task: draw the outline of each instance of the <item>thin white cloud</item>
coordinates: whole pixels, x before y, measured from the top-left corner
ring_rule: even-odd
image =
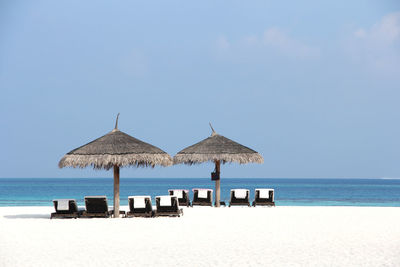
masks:
[[[355,37],[360,38],[365,38],[367,34],[365,30],[364,29],[360,29],[358,30],[354,33],[354,35]]]
[[[350,43],[350,52],[352,57],[356,60],[374,69],[388,73],[399,73],[400,63],[400,11],[383,16],[381,20],[376,23],[369,28],[360,28],[353,33],[353,37]]]
[[[319,55],[319,50],[316,48],[305,44],[300,41],[295,39],[291,37],[283,31],[281,29],[273,27],[266,30],[263,35],[263,45],[270,47],[274,47],[284,53],[290,54],[290,55],[304,58],[311,57],[315,57]]]
[[[121,60],[121,67],[123,72],[128,75],[132,75],[136,77],[141,77],[147,75],[149,71],[149,61],[147,57],[142,53],[136,50],[132,50],[132,51],[124,56]]]
[[[251,46],[258,45],[260,41],[259,42],[259,38],[255,35],[248,35],[250,36],[245,36],[243,39],[243,40],[246,46],[247,45]]]
[[[216,44],[218,48],[222,50],[226,50],[229,49],[230,45],[229,41],[227,40],[225,36],[221,36],[217,38]]]
[[[298,59],[306,59],[319,57],[319,49],[306,44],[292,37],[282,30],[276,27],[272,27],[265,30],[263,33],[248,35],[241,37],[236,41],[228,41],[225,36],[218,37],[216,41],[217,48],[226,52],[230,48],[233,57],[251,59],[260,59],[264,56],[273,56],[278,55],[285,58]]]
[[[387,15],[383,17],[381,21],[372,27],[368,34],[370,38],[376,41],[378,41],[385,44],[385,45],[389,45],[397,41],[399,41],[400,37],[400,12],[395,12],[397,13],[392,13]]]

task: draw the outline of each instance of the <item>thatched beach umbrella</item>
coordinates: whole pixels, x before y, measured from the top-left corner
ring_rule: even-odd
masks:
[[[212,132],[211,136],[201,141],[178,152],[173,158],[174,164],[180,164],[182,163],[190,165],[206,162],[215,162],[215,172],[212,173],[212,179],[215,180],[215,203],[218,208],[220,205],[220,163],[224,164],[228,162],[236,162],[240,164],[252,163],[263,163],[264,161],[263,157],[255,151],[247,147],[233,141],[223,136],[216,133],[210,123],[210,125]]]
[[[114,217],[119,217],[119,171],[120,167],[129,166],[148,166],[153,167],[156,165],[167,166],[172,165],[172,159],[167,153],[160,149],[126,134],[118,130],[118,113],[116,121],[115,129],[103,136],[89,143],[75,149],[66,154],[59,162],[59,168],[68,167],[66,166],[83,168],[90,165],[97,169],[104,169],[108,170],[114,168]]]

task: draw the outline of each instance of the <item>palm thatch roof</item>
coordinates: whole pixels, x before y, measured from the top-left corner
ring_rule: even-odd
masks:
[[[59,168],[68,167],[66,166],[83,168],[91,165],[96,169],[104,169],[109,170],[115,165],[119,167],[127,166],[131,165],[139,167],[140,166],[149,166],[153,167],[156,165],[168,166],[172,165],[172,158],[164,151],[154,146],[137,139],[125,133],[118,130],[116,125],[115,129],[109,133],[89,143],[75,149],[66,154],[59,162]]]
[[[212,162],[219,161],[223,163],[232,162],[236,162],[241,164],[252,163],[263,163],[264,161],[263,157],[255,151],[249,148],[218,134],[212,128],[213,132],[211,136],[201,141],[178,152],[173,158],[174,164],[180,164],[182,163],[190,165],[210,161]]]

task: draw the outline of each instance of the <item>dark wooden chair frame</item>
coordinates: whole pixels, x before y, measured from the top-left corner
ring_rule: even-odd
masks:
[[[257,189],[255,192],[255,198],[253,202],[253,206],[255,207],[258,206],[275,206],[275,202],[273,201],[274,197],[274,191],[272,190],[269,191],[269,198],[260,198],[259,196],[259,192]]]
[[[58,210],[58,200],[53,200],[53,204],[56,211],[57,212],[51,213],[50,219],[57,218],[75,218],[75,219],[79,217],[81,213],[82,212],[78,209],[76,201],[77,200],[71,199],[69,201],[69,210]]]
[[[198,205],[199,206],[212,206],[213,204],[212,202],[213,200],[212,194],[214,192],[212,191],[211,190],[207,192],[207,198],[198,198],[198,190],[196,189],[194,190],[193,191],[193,195],[192,206]]]
[[[154,212],[152,208],[152,206],[151,199],[146,197],[145,200],[145,208],[134,208],[134,198],[128,198],[129,211],[126,213],[126,217],[152,217],[154,216]]]
[[[176,197],[172,197],[171,200],[171,206],[161,206],[160,203],[160,198],[158,197],[156,197],[156,207],[155,216],[174,216],[181,217],[179,216],[183,215],[183,209],[179,208],[178,198]]]
[[[184,206],[189,207],[191,205],[190,200],[189,194],[188,190],[182,190],[183,198],[178,198],[179,206]],[[175,190],[168,190],[169,194],[169,195],[173,195],[173,191],[177,191]]]
[[[229,207],[234,206],[249,206],[250,208],[250,201],[249,190],[247,190],[246,194],[246,198],[242,199],[235,198],[234,191],[231,191],[230,193],[230,198]]]
[[[113,210],[109,210],[108,208],[108,204],[107,199],[106,197],[102,198],[103,197],[85,197],[85,206],[86,208],[82,213],[80,217],[87,218],[108,218],[112,216],[113,214]],[[120,210],[120,214],[124,214],[125,212]]]

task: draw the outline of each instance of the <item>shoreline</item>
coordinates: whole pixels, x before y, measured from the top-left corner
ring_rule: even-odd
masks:
[[[400,207],[400,180],[368,179],[271,179],[246,178],[234,179],[224,178],[221,182],[221,200],[226,202],[230,201],[230,189],[243,188],[250,190],[250,201],[254,200],[256,188],[275,188],[275,201],[277,206],[365,206]],[[12,179],[0,180],[0,206],[52,206],[52,200],[56,198],[68,198],[77,200],[78,205],[84,205],[84,196],[106,195],[111,206],[113,198],[113,178],[98,179],[94,178],[78,179],[49,178],[47,179]],[[207,188],[214,189],[214,185],[209,178],[205,179],[169,179],[121,178],[120,193],[120,202],[123,206],[128,204],[128,197],[134,195],[151,195],[153,203],[155,196],[168,195],[168,190],[176,188],[189,190],[189,198],[193,198],[192,188]]]
[[[339,206],[329,206],[319,205],[313,206],[309,205],[305,206],[293,206],[279,205],[274,206],[276,207],[266,206],[259,206],[255,207],[251,206],[232,206],[230,207],[226,206],[222,206],[218,208],[213,206],[214,207],[206,206],[196,206],[192,207],[180,206],[180,208],[189,209],[196,209],[200,208],[202,209],[206,208],[215,209],[262,209],[285,208],[395,208],[393,209],[399,208],[400,210],[400,206],[345,206],[347,205]],[[35,206],[26,205],[24,206],[0,206],[0,210],[2,209],[25,208],[31,209],[32,208],[50,208],[53,213],[54,211],[54,206],[49,206],[51,205],[46,206],[42,205],[43,206]],[[120,205],[120,208],[124,208],[129,209],[128,205]],[[85,205],[78,205],[79,208],[85,208]],[[152,206],[154,210],[156,207],[153,202]],[[112,205],[109,205],[109,208],[112,208]],[[0,215],[1,217],[1,210]]]
[[[322,205],[316,206],[294,206],[279,205],[275,206],[276,207],[291,207],[295,208],[297,207],[301,208],[302,207],[307,208],[305,207],[328,208],[400,208],[400,207],[384,206],[348,206],[342,205],[344,206],[326,206]],[[48,206],[43,205],[39,206],[33,205],[26,205],[24,206],[0,206],[0,209],[5,208],[54,208],[54,206],[48,205]],[[230,208],[257,209],[262,209],[275,208],[268,206],[259,206],[255,207],[251,206],[237,206],[227,207],[221,206],[220,209]],[[182,208],[188,208],[192,209],[203,208],[215,208],[217,207],[203,206],[197,206],[191,207],[179,206]],[[128,205],[119,205],[122,207],[127,207],[128,209]],[[79,207],[84,208],[84,206],[82,205],[78,205]],[[109,205],[110,209],[113,205]],[[154,209],[155,205],[153,205]]]
[[[37,265],[46,266],[70,266],[143,265],[184,266],[188,265],[205,266],[253,266],[257,265],[288,266],[397,266],[400,261],[400,208],[388,207],[286,206],[250,208],[246,207],[216,208],[204,207],[184,208],[184,216],[177,218],[164,218],[72,219],[48,219],[54,208],[45,206],[0,207],[0,266],[11,266]],[[127,206],[120,207],[126,210]]]

